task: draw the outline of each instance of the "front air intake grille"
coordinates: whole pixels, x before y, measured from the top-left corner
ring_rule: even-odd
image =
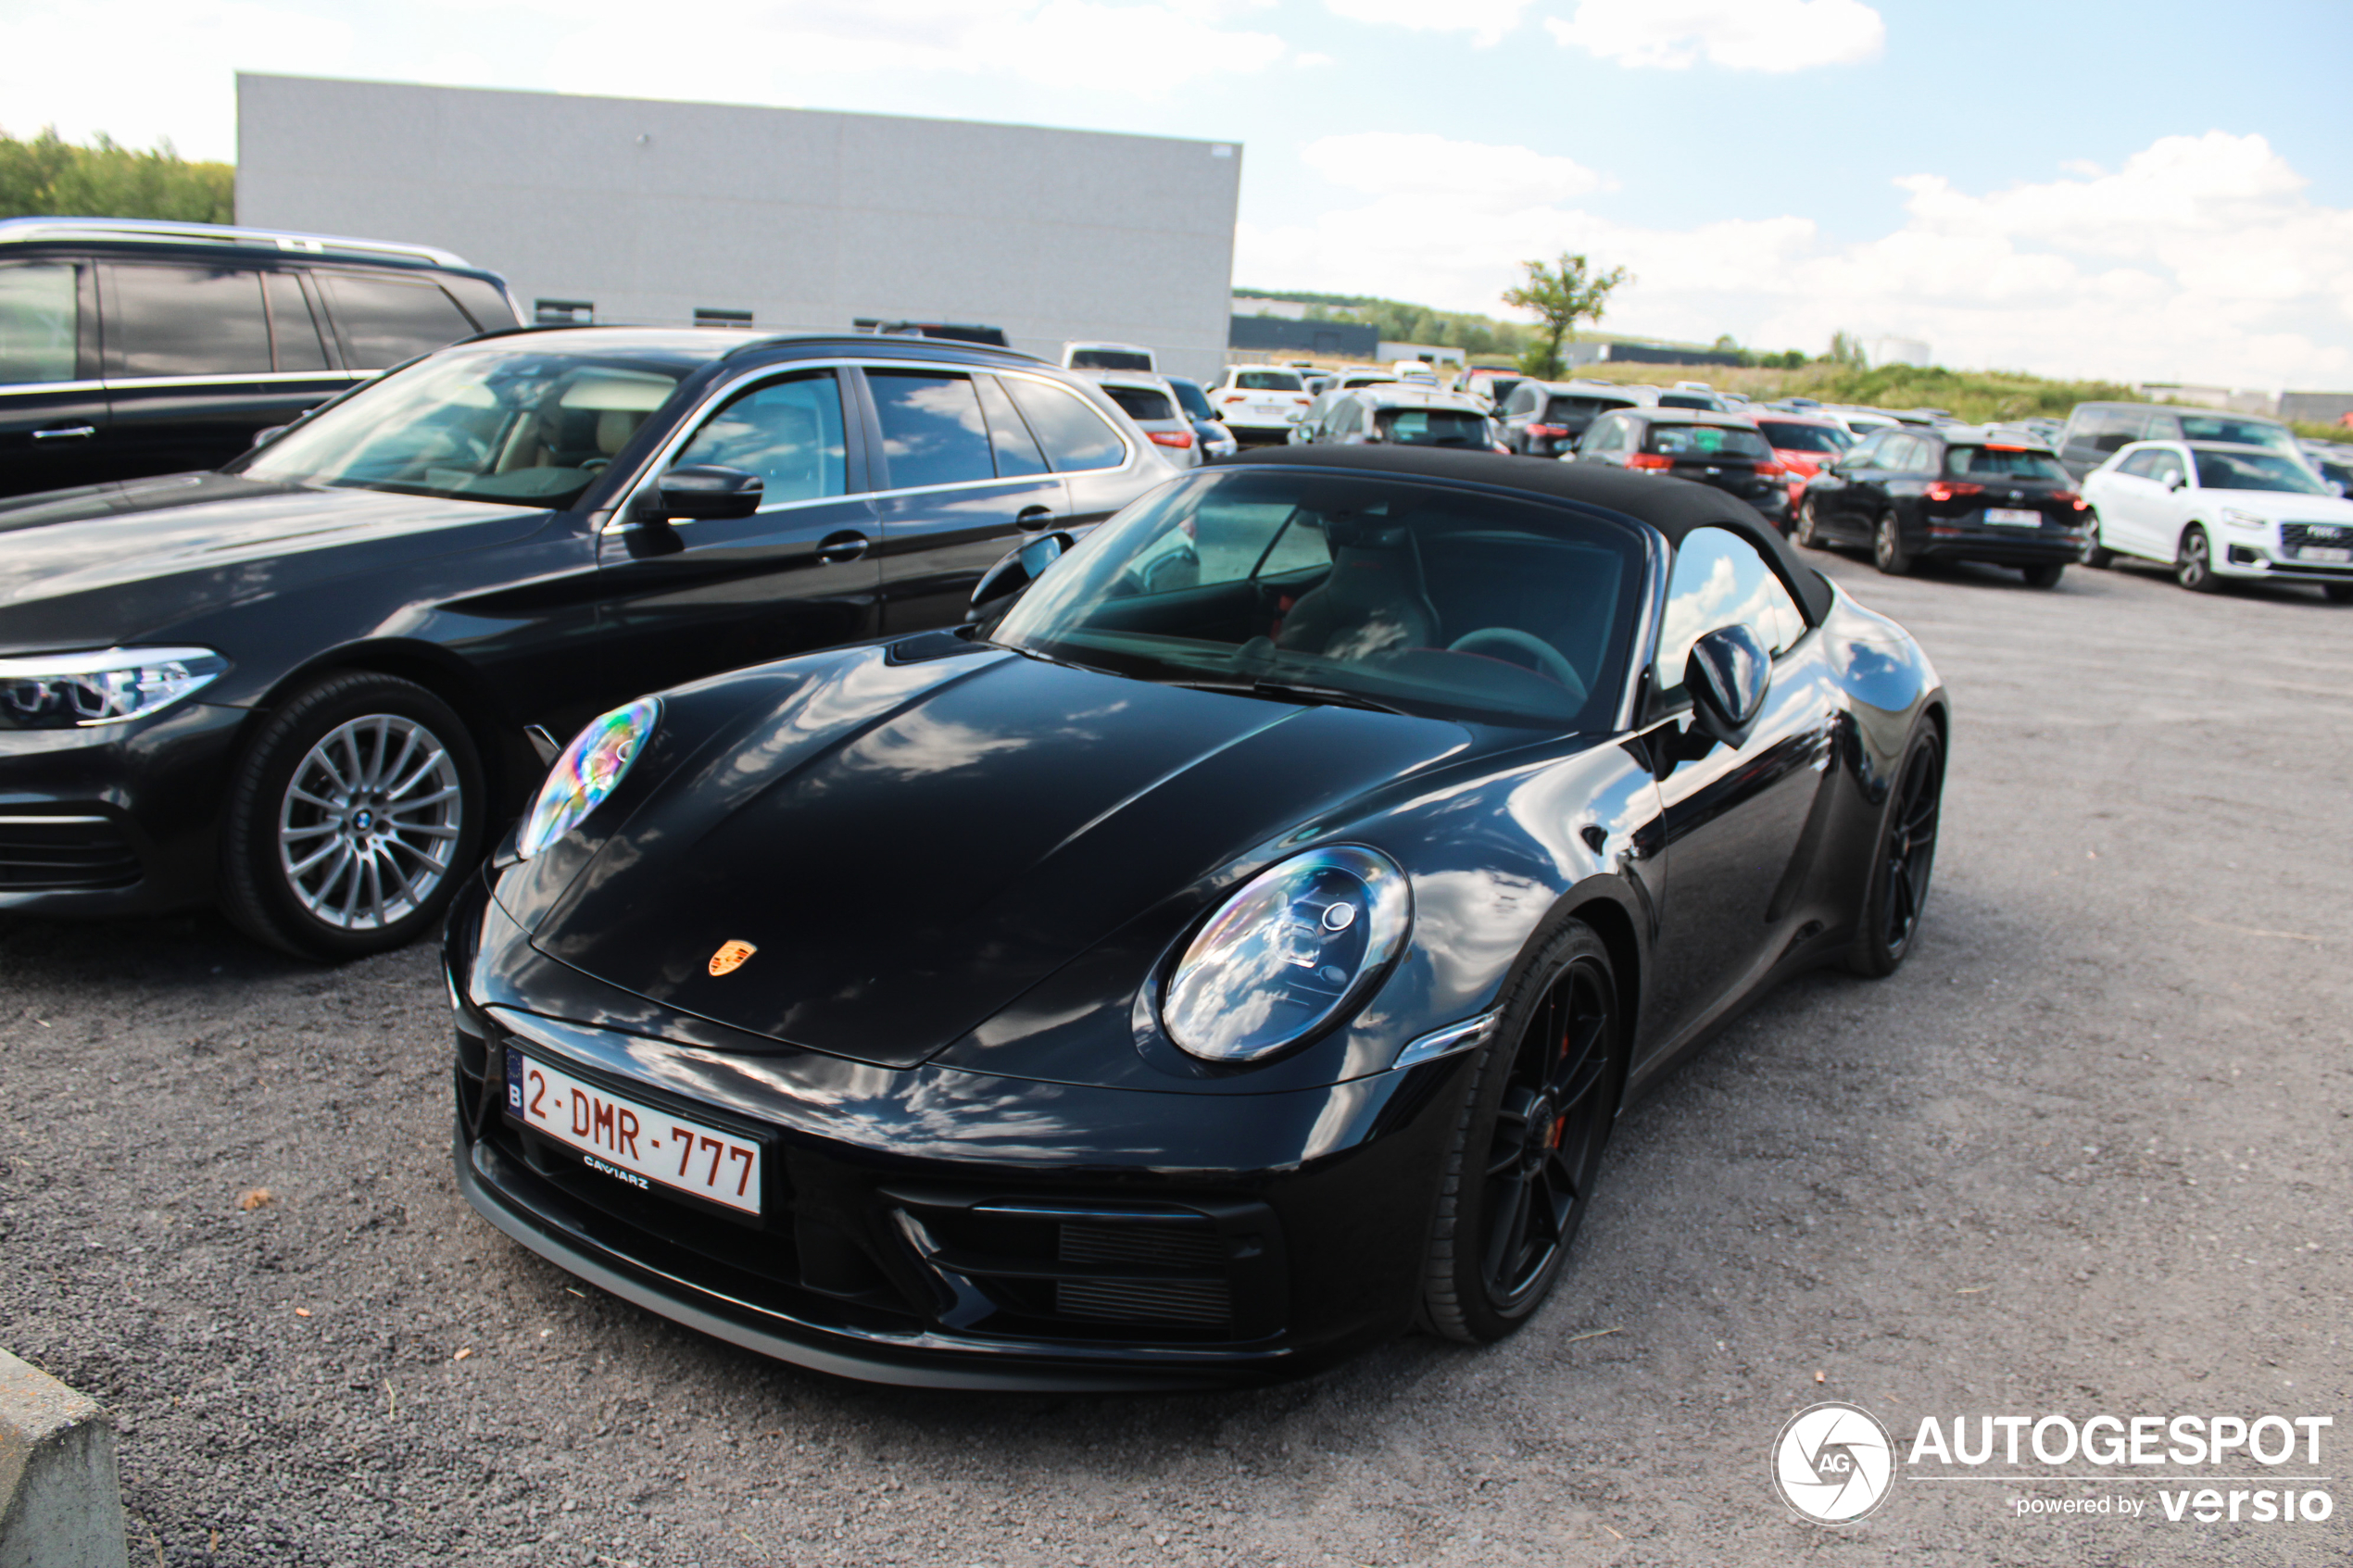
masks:
[[[1055,1311],[1077,1318],[1137,1323],[1171,1323],[1214,1327],[1225,1327],[1230,1315],[1229,1287],[1222,1281],[1213,1283],[1084,1281],[1063,1281],[1056,1286]]]
[[[0,891],[99,889],[125,886],[139,881],[140,868],[135,851],[112,822],[97,819],[0,818]]]

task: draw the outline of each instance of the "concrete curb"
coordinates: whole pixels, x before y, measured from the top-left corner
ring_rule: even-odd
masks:
[[[127,1549],[112,1423],[101,1406],[0,1349],[0,1568],[126,1568]]]

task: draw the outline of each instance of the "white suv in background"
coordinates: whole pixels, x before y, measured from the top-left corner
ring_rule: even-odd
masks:
[[[2353,504],[2302,463],[2268,446],[2205,442],[2144,442],[2126,445],[2084,478],[2082,494],[2094,511],[2093,532],[2084,555],[2087,565],[2105,568],[2118,555],[2171,563],[2177,583],[2195,592],[2214,592],[2225,579],[2282,581],[2319,585],[2332,602],[2353,603]]]
[[[1221,420],[1243,441],[1288,442],[1292,425],[1312,401],[1299,372],[1281,367],[1245,365],[1227,367],[1220,379],[1208,389],[1208,395]]]

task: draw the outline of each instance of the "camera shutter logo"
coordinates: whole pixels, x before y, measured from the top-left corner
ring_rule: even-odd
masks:
[[[1782,1499],[1802,1517],[1819,1524],[1840,1525],[1856,1523],[1873,1512],[1884,1499],[1894,1475],[1894,1444],[1883,1425],[1865,1410],[1844,1403],[1824,1402],[1801,1411],[1782,1427],[1774,1447],[1775,1481]]]

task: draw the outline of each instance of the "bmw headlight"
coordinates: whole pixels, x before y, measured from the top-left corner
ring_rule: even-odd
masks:
[[[1189,944],[1167,982],[1162,1015],[1171,1039],[1189,1055],[1222,1064],[1260,1060],[1313,1034],[1360,1002],[1408,938],[1412,919],[1410,889],[1403,872],[1385,855],[1357,847],[1335,847],[1306,852],[1267,869],[1241,886]]]
[[[577,825],[616,788],[656,725],[660,710],[659,698],[644,697],[590,721],[557,759],[523,822],[518,839],[518,858],[527,860]]]
[[[117,723],[151,715],[204,687],[227,671],[229,661],[211,650],[198,647],[118,647],[100,651],[0,659],[0,727],[22,729],[64,729]]]

